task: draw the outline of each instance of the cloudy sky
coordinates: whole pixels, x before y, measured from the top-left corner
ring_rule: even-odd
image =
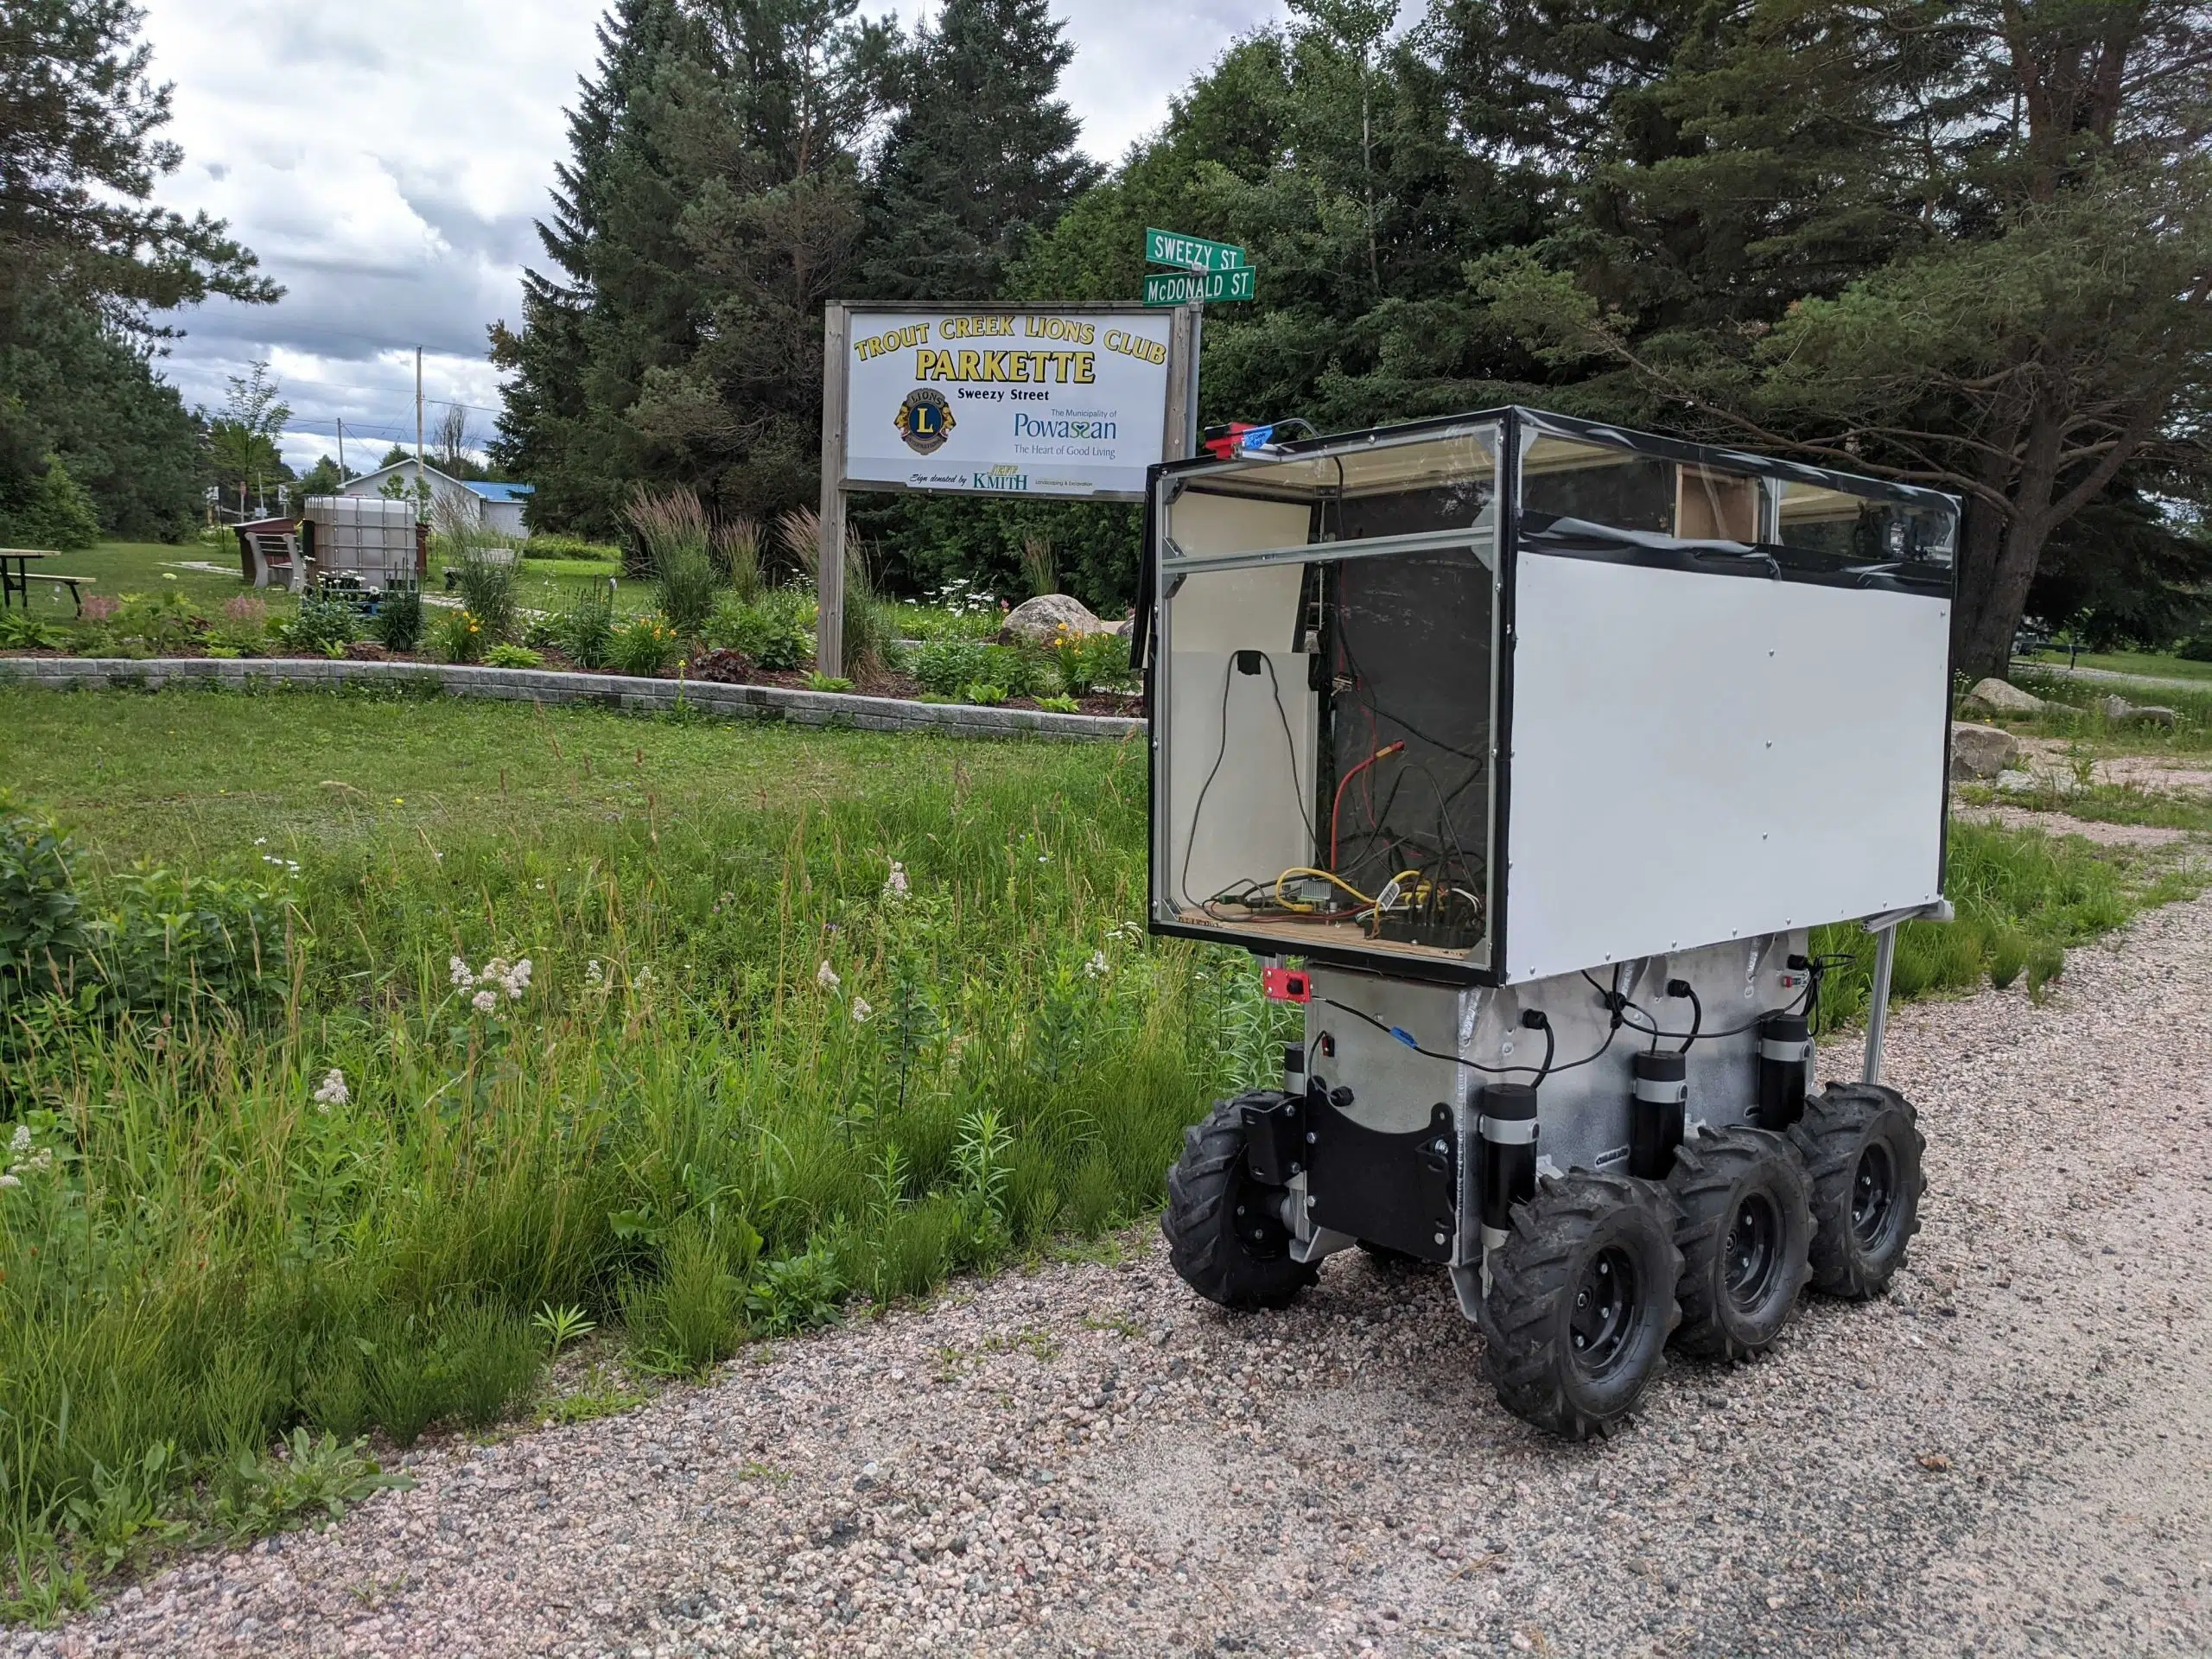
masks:
[[[423,346],[426,397],[469,404],[472,426],[488,435],[498,402],[496,377],[484,356],[486,326],[497,317],[519,321],[519,269],[541,256],[532,227],[565,147],[564,110],[596,56],[594,27],[606,0],[385,0],[373,7],[305,0],[143,0],[157,78],[175,83],[175,137],[187,160],[159,192],[164,205],[222,216],[289,292],[273,308],[215,303],[188,312],[165,372],[192,404],[219,404],[228,377],[268,358],[296,414],[284,447],[296,467],[333,450],[342,418],[349,466],[370,465],[396,437],[413,442],[414,348]],[[1280,14],[1279,0],[1054,0],[1078,50],[1064,90],[1084,125],[1084,148],[1109,162],[1164,117],[1167,99],[1236,35]],[[897,0],[908,26],[928,0]]]

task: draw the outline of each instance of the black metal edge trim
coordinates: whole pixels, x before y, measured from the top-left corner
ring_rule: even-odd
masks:
[[[1858,495],[1923,505],[1948,505],[1956,513],[1960,507],[1960,498],[1927,487],[1860,475],[1751,451],[1700,442],[1516,405],[1516,412],[1541,430],[1609,448],[1645,453],[1672,460],[1785,478]]]
[[[1906,562],[1870,567],[1828,564],[1802,550],[1758,543],[1737,556],[1719,548],[1704,557],[1693,551],[1651,548],[1629,542],[1558,538],[1541,532],[1522,539],[1516,514],[1515,526],[1516,543],[1535,555],[1721,577],[1773,581],[1854,590],[1892,592],[1948,600],[1955,595],[1955,567],[1934,563]]]
[[[1782,476],[1858,495],[1923,505],[1948,505],[1958,512],[1960,498],[1923,486],[1891,481],[1760,454],[1558,414],[1516,404],[1410,422],[1344,431],[1290,442],[1274,448],[1272,454],[1287,459],[1381,436],[1405,438],[1478,423],[1524,421],[1541,429],[1605,447],[1766,476]],[[1208,454],[1155,464],[1166,473],[1178,474],[1224,465],[1219,457]]]
[[[1414,980],[1451,987],[1491,986],[1497,982],[1491,969],[1422,958],[1399,957],[1381,950],[1370,951],[1318,944],[1312,944],[1242,931],[1229,924],[1211,926],[1148,918],[1147,931],[1153,935],[1236,947],[1256,956],[1292,957],[1332,968],[1357,970],[1392,981]]]

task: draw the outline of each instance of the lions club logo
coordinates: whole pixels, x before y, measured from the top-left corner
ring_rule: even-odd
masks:
[[[917,453],[925,455],[934,453],[946,442],[957,422],[947,401],[942,394],[931,389],[916,389],[906,397],[896,414],[895,423],[905,442]]]

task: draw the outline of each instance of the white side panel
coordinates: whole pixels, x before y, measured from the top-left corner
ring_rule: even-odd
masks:
[[[1950,603],[1924,596],[1646,569],[1596,561],[1524,554],[1518,561],[1504,977],[1516,982],[1929,902],[1939,896]]]
[[[1265,658],[1274,672],[1248,676],[1235,671],[1230,652],[1174,652],[1170,660],[1172,741],[1168,753],[1166,867],[1160,894],[1179,908],[1196,906],[1235,881],[1272,879],[1284,869],[1312,863],[1312,838],[1306,824],[1315,785],[1315,702],[1306,689],[1307,657],[1282,651],[1281,639]],[[1224,685],[1227,690],[1227,747],[1223,744]],[[1281,687],[1281,714],[1274,694]]]

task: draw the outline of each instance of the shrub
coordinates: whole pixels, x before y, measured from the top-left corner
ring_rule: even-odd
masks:
[[[925,690],[941,696],[961,696],[970,684],[982,683],[1000,687],[1007,696],[1033,696],[1046,689],[1044,671],[1033,652],[1023,647],[979,643],[944,640],[924,645],[914,654],[914,675]]]
[[[304,654],[334,655],[342,653],[343,647],[359,636],[362,619],[359,606],[350,598],[314,591],[302,595],[297,614],[283,626],[284,642],[289,648]]]
[[[269,608],[264,601],[251,595],[241,594],[226,601],[221,608],[221,619],[214,626],[210,637],[210,649],[220,647],[239,655],[257,654],[267,645],[270,637]]]
[[[22,610],[0,611],[0,648],[16,650],[61,650],[72,645],[72,632],[60,624],[48,621]],[[96,650],[105,643],[99,629],[88,627],[80,655],[86,645]],[[88,611],[93,601],[86,601]]]
[[[677,657],[680,643],[675,631],[658,616],[643,614],[613,630],[609,643],[607,665],[623,674],[650,677],[660,677]]]
[[[537,560],[598,560],[620,563],[621,549],[613,545],[594,543],[580,537],[561,534],[533,534],[524,543],[521,551],[523,558]]]
[[[92,548],[99,539],[99,524],[92,499],[56,454],[45,456],[44,471],[11,481],[0,494],[0,544],[16,547],[73,550]]]
[[[726,594],[709,617],[704,635],[707,645],[744,653],[765,671],[788,671],[799,668],[811,653],[812,643],[798,613],[798,601],[795,596],[777,589],[748,605]]]
[[[1080,712],[1080,705],[1075,697],[1071,696],[1060,695],[1040,696],[1034,700],[1040,709],[1052,712],[1072,714]]]
[[[570,659],[584,668],[604,668],[609,659],[614,631],[613,586],[594,581],[585,584],[570,605],[553,620],[553,641]]]
[[[436,626],[440,656],[447,662],[463,664],[479,662],[488,645],[483,625],[468,609],[443,611]]]
[[[752,659],[741,652],[715,647],[705,651],[691,659],[690,671],[692,677],[703,682],[734,684],[748,683],[752,678],[755,665]]]
[[[373,637],[392,652],[413,652],[420,643],[423,630],[423,607],[421,592],[412,588],[387,589],[369,626]]]
[[[817,671],[809,674],[807,681],[808,688],[817,692],[843,693],[851,692],[855,688],[855,682],[848,677],[826,675]]]
[[[501,668],[536,668],[543,665],[543,658],[538,651],[511,642],[503,642],[494,645],[486,653],[485,661],[487,665]]]
[[[965,687],[963,695],[964,702],[978,706],[993,707],[1005,703],[1008,696],[1008,690],[1005,686],[978,681]]]

